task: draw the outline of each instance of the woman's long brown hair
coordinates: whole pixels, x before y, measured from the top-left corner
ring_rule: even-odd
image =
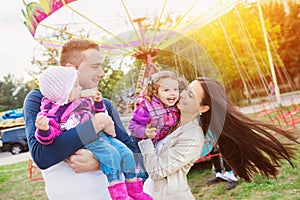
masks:
[[[233,169],[237,175],[247,181],[251,181],[253,174],[260,172],[268,178],[272,176],[276,178],[280,164],[280,160],[285,159],[293,166],[292,160],[294,153],[293,142],[299,143],[294,135],[275,126],[261,121],[251,119],[240,112],[231,103],[226,96],[223,86],[215,80],[207,78],[197,78],[204,90],[204,97],[200,101],[202,105],[209,105],[211,109],[208,112],[202,113],[200,124],[205,134],[206,134],[209,128],[214,135],[213,138],[218,144],[223,157]],[[273,134],[274,132],[278,133],[292,141],[288,143],[281,143]]]

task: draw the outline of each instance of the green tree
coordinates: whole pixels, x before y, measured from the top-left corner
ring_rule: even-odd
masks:
[[[263,88],[264,79],[270,75],[270,70],[268,64],[268,60],[266,48],[262,32],[261,23],[259,18],[257,6],[247,7],[241,4],[232,9],[233,10],[207,25],[197,30],[193,33],[193,37],[208,53],[218,68],[227,92],[232,94],[236,93],[232,99],[237,104],[236,100],[240,99],[243,90],[249,90],[257,88]],[[265,26],[275,49],[278,50],[278,34],[280,31],[280,26],[272,26],[269,20],[265,19]],[[274,56],[275,59],[279,59],[277,62],[281,62],[279,57]],[[231,91],[235,88],[236,92]]]
[[[2,111],[10,109],[11,105],[13,105],[15,104],[14,100],[13,95],[12,95],[15,88],[14,84],[12,79],[13,75],[9,74],[8,75],[4,77],[4,81],[1,81],[0,84],[1,91],[0,95],[0,99],[1,105],[0,110]]]
[[[279,42],[279,47],[278,51],[283,62],[288,71],[291,76],[295,74],[299,76],[300,71],[299,67],[300,49],[300,32],[299,28],[300,24],[300,11],[299,13],[300,8],[300,4],[293,1],[288,1],[289,13],[285,12],[283,4],[276,2],[272,2],[268,4],[263,5],[265,15],[267,19],[271,22],[272,26],[280,25]]]
[[[110,65],[110,61],[109,57],[106,57],[104,60],[102,68],[104,69],[105,74],[106,74],[104,78],[100,79],[99,83],[98,88],[101,92],[104,98],[112,99],[113,92],[122,78],[124,74],[122,70],[118,69],[112,69],[114,68]]]
[[[13,76],[12,74],[7,74],[9,75],[4,76],[3,81],[0,81],[0,111],[6,111],[6,110],[22,108],[24,99],[27,94],[30,90],[30,89],[27,84],[24,84],[22,79],[18,79]]]

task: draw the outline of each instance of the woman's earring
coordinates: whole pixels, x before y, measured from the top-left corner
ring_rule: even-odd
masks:
[[[202,112],[200,112],[199,114],[201,117],[202,113]]]
[[[197,117],[198,122],[200,122],[201,118],[201,112]]]

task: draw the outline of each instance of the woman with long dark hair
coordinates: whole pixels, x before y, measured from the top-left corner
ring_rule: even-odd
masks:
[[[163,140],[161,140],[154,146],[150,139],[143,140],[139,142],[140,149],[143,155],[145,166],[150,178],[145,183],[145,190],[149,193],[153,195],[154,199],[161,199],[165,200],[170,199],[194,199],[187,182],[187,174],[194,163],[200,156],[204,141],[204,136],[209,130],[213,133],[211,141],[218,142],[223,158],[227,161],[239,177],[247,181],[251,181],[252,176],[256,173],[260,172],[267,177],[275,177],[278,173],[279,161],[283,159],[288,161],[292,166],[292,161],[293,151],[292,142],[297,142],[296,138],[291,134],[272,125],[259,121],[253,120],[244,115],[235,108],[230,102],[227,97],[223,86],[215,80],[208,78],[197,78],[188,85],[187,89],[181,92],[179,104],[177,105],[180,111],[180,119],[176,125]],[[276,132],[292,141],[288,144],[282,143],[271,133]]]
[[[214,133],[222,133],[219,135],[214,135],[214,139],[218,139],[218,143],[222,155],[234,170],[238,176],[248,181],[250,181],[254,173],[260,172],[267,177],[271,176],[276,177],[278,172],[279,160],[284,159],[288,161],[292,165],[291,161],[293,153],[293,149],[290,142],[285,144],[281,142],[275,137],[273,133],[278,133],[292,141],[297,142],[297,139],[294,135],[275,126],[262,121],[254,120],[244,115],[233,106],[226,96],[223,86],[218,82],[209,78],[198,78],[190,84],[191,88],[196,91],[202,88],[203,90],[203,94],[199,100],[200,105],[206,105],[211,108],[206,112],[202,113],[200,123],[205,135],[209,128]]]

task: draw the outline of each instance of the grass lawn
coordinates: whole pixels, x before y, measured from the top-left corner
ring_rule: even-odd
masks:
[[[300,200],[300,150],[298,145],[298,147],[294,161],[294,169],[286,162],[282,162],[282,166],[276,181],[275,178],[267,179],[259,175],[254,176],[253,181],[249,183],[242,180],[240,180],[236,188],[232,190],[228,191],[225,188],[227,183],[223,182],[208,186],[205,181],[212,176],[210,162],[204,162],[196,164],[192,169],[188,175],[188,178],[191,189],[196,199],[210,199],[219,200],[246,199],[266,199],[273,200],[282,199],[289,200],[287,199]],[[30,181],[27,166],[27,162],[22,162],[10,165],[0,166],[0,199],[11,200],[47,200],[44,190],[44,181]],[[300,136],[300,127],[294,133]]]
[[[227,182],[222,182],[212,185],[208,185],[205,183],[208,178],[212,177],[211,169],[211,165],[209,162],[196,164],[189,173],[188,177],[190,186],[194,195],[196,200],[203,199],[225,200],[240,199],[253,199],[260,200],[258,199],[269,200],[300,200],[300,151],[298,148],[296,156],[294,160],[294,168],[290,166],[287,162],[283,162],[277,180],[273,178],[267,179],[259,175],[254,176],[253,181],[249,183],[242,180],[239,180],[237,187],[235,189],[228,191],[225,188]]]
[[[11,200],[45,200],[47,199],[46,195],[44,191],[44,181],[29,181],[29,175],[27,166],[27,162],[20,162],[20,163],[8,165],[0,166],[0,199]]]

